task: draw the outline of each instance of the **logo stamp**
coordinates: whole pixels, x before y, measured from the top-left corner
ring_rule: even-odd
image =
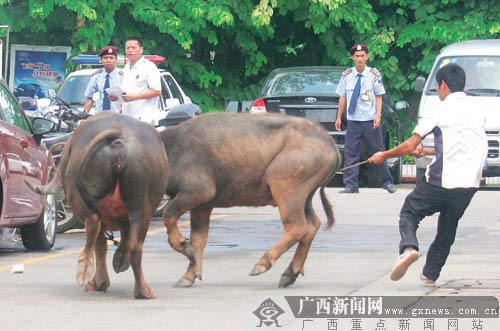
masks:
[[[262,327],[263,323],[267,327],[274,324],[278,327],[282,327],[278,323],[278,317],[284,313],[285,311],[278,306],[274,301],[269,298],[264,300],[260,305],[253,313],[260,319],[260,324],[256,327]]]

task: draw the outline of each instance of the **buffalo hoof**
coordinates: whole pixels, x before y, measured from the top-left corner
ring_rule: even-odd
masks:
[[[259,275],[268,271],[268,268],[265,266],[259,265],[255,265],[253,269],[251,270],[249,275],[252,276],[254,276]]]
[[[127,250],[117,249],[114,254],[113,259],[113,268],[116,273],[119,273],[125,271],[129,268],[130,264],[128,252]]]
[[[297,274],[283,274],[280,279],[279,284],[279,288],[285,288],[290,286],[294,284],[299,274],[300,273],[295,273]]]
[[[135,290],[134,293],[134,297],[137,299],[152,299],[156,298],[156,297],[153,291],[148,287],[145,288],[141,290]]]
[[[88,292],[106,292],[110,284],[108,283],[110,282],[104,282],[100,285],[97,285],[97,283],[95,279],[91,280],[93,281],[88,282],[85,288],[85,291]]]
[[[84,254],[81,254],[77,266],[77,272],[76,277],[78,284],[82,286],[90,281],[93,275],[94,271],[94,261],[92,257],[88,255]]]
[[[174,287],[183,288],[191,287],[194,283],[194,280],[190,280],[183,277],[182,276],[174,285]]]
[[[183,242],[182,243],[182,253],[189,259],[190,263],[195,264],[196,264],[196,261],[195,256],[196,250],[188,240],[187,240]]]

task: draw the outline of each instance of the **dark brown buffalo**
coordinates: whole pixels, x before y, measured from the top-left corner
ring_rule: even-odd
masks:
[[[154,298],[154,293],[145,282],[141,266],[143,245],[152,213],[160,201],[166,189],[168,177],[168,164],[165,150],[157,132],[152,126],[127,116],[105,112],[92,117],[80,125],[64,148],[59,166],[56,181],[51,182],[48,187],[38,188],[40,193],[57,192],[57,186],[61,184],[74,214],[85,221],[87,238],[85,247],[79,258],[76,277],[80,285],[86,284],[85,291],[106,291],[110,284],[106,264],[107,242],[104,235],[105,230],[121,230],[121,240],[113,258],[113,267],[116,273],[127,270],[131,263],[135,278],[134,297],[139,298]],[[95,250],[96,268],[94,275],[94,252]]]
[[[311,244],[320,225],[320,221],[312,207],[312,198],[318,187],[327,219],[327,228],[334,223],[332,208],[324,192],[324,186],[333,178],[340,163],[340,156],[334,141],[319,124],[301,118],[278,114],[244,114],[218,113],[203,115],[167,129],[161,133],[169,161],[169,178],[167,192],[172,199],[168,204],[163,215],[168,234],[168,241],[175,250],[187,256],[190,261],[187,271],[175,285],[180,286],[191,286],[197,278],[202,279],[202,256],[207,240],[210,216],[213,208],[218,207],[274,205],[278,207],[284,227],[284,233],[279,242],[258,260],[250,275],[258,275],[267,271],[292,245],[298,244],[294,257],[280,279],[279,286],[286,287],[294,283],[299,273],[303,273],[304,264]],[[183,237],[177,226],[177,219],[189,210],[191,217],[191,229],[190,240]]]

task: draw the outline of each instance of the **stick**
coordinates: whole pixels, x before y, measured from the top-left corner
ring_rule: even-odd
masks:
[[[359,166],[368,162],[368,160],[364,160],[366,161],[359,162],[349,166],[343,168],[339,170],[338,171],[338,172],[342,172],[346,170],[354,167]]]

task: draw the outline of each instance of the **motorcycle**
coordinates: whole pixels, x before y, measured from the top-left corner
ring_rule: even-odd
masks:
[[[56,94],[54,90],[49,90],[48,95],[58,104],[55,106],[50,106],[51,100],[47,99],[39,99],[38,106],[30,108],[26,113],[31,117],[42,117],[50,120],[55,123],[55,128],[53,133],[48,135],[42,139],[42,143],[52,152],[52,157],[56,166],[58,165],[61,153],[63,148],[61,143],[60,147],[53,149],[51,147],[61,142],[65,142],[71,137],[72,133],[80,121],[88,118],[90,114],[80,111],[66,102]],[[56,196],[57,210],[57,218],[56,229],[57,233],[61,233],[71,229],[79,229],[84,227],[83,223],[79,218],[74,216],[70,206],[67,204],[63,190]]]
[[[50,120],[56,124],[55,132],[72,132],[81,120],[88,118],[91,114],[79,110],[68,103],[57,95],[52,89],[47,92],[51,99],[39,99],[37,107],[35,109],[31,108],[26,111],[27,115],[31,117],[42,117]],[[53,105],[51,100],[55,100],[56,105]]]
[[[64,191],[61,190],[56,196],[56,229],[57,233],[62,233],[72,229],[80,229],[84,227],[83,222],[79,218],[74,216],[71,208],[66,201]],[[42,139],[42,143],[51,151],[55,166],[59,164],[60,159],[63,148],[63,144],[59,144],[67,141],[71,137],[72,133],[57,132],[46,138]]]

